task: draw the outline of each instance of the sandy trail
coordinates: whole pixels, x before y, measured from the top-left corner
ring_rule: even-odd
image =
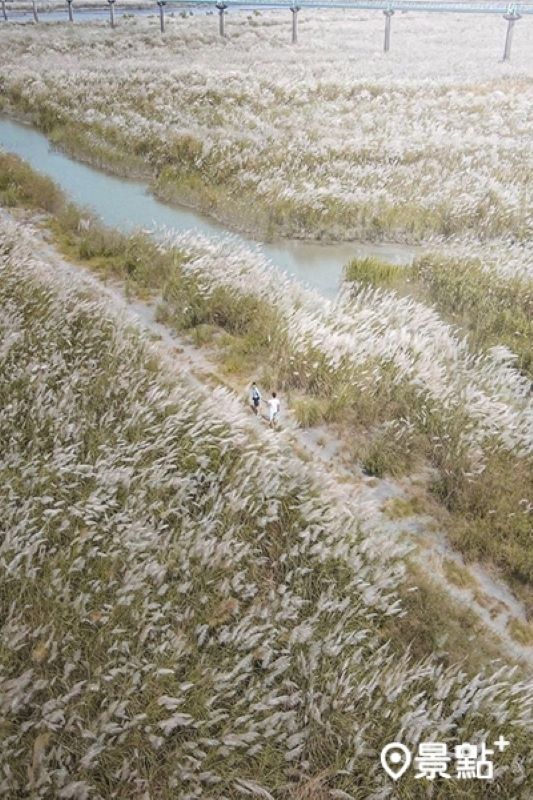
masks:
[[[410,558],[456,602],[480,619],[490,634],[500,641],[504,652],[511,658],[533,668],[533,647],[522,646],[508,633],[508,625],[514,621],[527,622],[527,616],[523,605],[504,583],[479,564],[466,565],[461,556],[451,548],[435,520],[430,516],[414,513],[395,520],[387,514],[386,502],[396,499],[409,499],[416,475],[407,480],[380,479],[366,476],[360,468],[344,465],[339,453],[342,445],[328,426],[312,429],[300,429],[289,409],[283,409],[281,427],[271,435],[282,437],[285,443],[307,461],[312,461],[329,476],[339,498],[356,505],[364,521],[363,530],[389,532],[395,540],[400,533],[411,550]],[[180,378],[204,393],[221,383],[247,403],[248,387],[230,384],[220,376],[214,355],[206,349],[195,346],[156,319],[157,301],[145,302],[127,297],[121,285],[102,282],[88,269],[65,260],[51,243],[36,217],[23,214],[25,225],[40,245],[39,258],[55,270],[83,276],[84,281],[99,297],[104,297],[119,314],[134,326],[148,333],[162,351],[167,362],[171,361]],[[446,579],[445,562],[453,562],[463,570],[468,569],[473,581],[472,588],[460,588]],[[20,221],[20,217],[0,208],[0,218]],[[256,422],[258,429],[269,425],[259,416]]]

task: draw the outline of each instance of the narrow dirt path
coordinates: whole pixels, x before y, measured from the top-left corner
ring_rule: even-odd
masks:
[[[340,499],[349,499],[351,505],[356,507],[364,520],[363,530],[389,532],[396,539],[400,533],[411,550],[410,556],[430,579],[435,581],[463,608],[479,617],[488,631],[501,642],[509,657],[533,668],[533,647],[522,646],[510,634],[508,628],[513,622],[527,623],[525,608],[503,582],[494,577],[480,564],[466,565],[461,556],[448,543],[445,535],[431,516],[415,513],[396,518],[390,514],[387,505],[396,500],[408,502],[413,481],[384,479],[366,476],[360,468],[344,465],[339,454],[342,445],[327,425],[314,430],[299,428],[290,410],[284,409],[281,428],[271,434],[279,436],[306,461],[312,461],[330,476]],[[149,333],[170,356],[181,377],[203,392],[216,385],[222,384],[246,402],[247,387],[232,384],[221,376],[213,354],[177,335],[156,319],[157,303],[127,298],[123,286],[103,282],[86,268],[66,261],[51,243],[36,218],[24,216],[25,225],[40,244],[39,258],[53,268],[68,274],[81,275],[97,294],[103,296],[133,325]],[[446,566],[451,564],[470,577],[465,586],[459,586],[451,582],[446,575]],[[0,209],[0,218],[18,220],[4,209]],[[263,419],[258,418],[256,425],[267,425]]]

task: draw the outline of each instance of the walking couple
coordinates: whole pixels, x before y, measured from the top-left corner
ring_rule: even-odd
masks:
[[[280,402],[276,392],[272,392],[271,397],[267,400],[268,410],[268,418],[270,427],[275,427],[279,420]],[[251,402],[252,408],[255,414],[258,415],[262,398],[262,396],[255,382],[253,382],[251,389]]]

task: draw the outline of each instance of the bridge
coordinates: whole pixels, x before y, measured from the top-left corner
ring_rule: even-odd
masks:
[[[412,11],[417,12],[450,12],[454,13],[497,14],[501,15],[510,14],[520,15],[527,14],[533,14],[533,4],[521,3],[494,4],[482,3],[425,2],[421,0],[394,0],[390,2],[381,0],[362,2],[355,0],[351,2],[337,2],[333,0],[283,0],[232,0],[226,0],[222,3],[216,3],[212,0],[165,0],[165,4],[171,6],[175,5],[188,7],[224,5],[228,8],[232,7],[249,9],[254,8],[271,8],[291,10],[298,6],[298,10],[308,8],[366,10],[388,10],[404,12]]]
[[[292,43],[296,44],[298,36],[298,13],[302,10],[312,9],[333,10],[359,10],[382,11],[385,17],[384,53],[390,49],[391,18],[397,12],[405,13],[409,12],[471,14],[494,14],[502,16],[507,22],[507,28],[503,56],[504,61],[509,60],[514,26],[521,17],[533,14],[533,3],[504,3],[443,2],[424,0],[348,0],[344,1],[330,0],[155,0],[159,12],[161,33],[165,33],[165,6],[178,7],[182,9],[197,9],[205,7],[217,10],[219,15],[219,34],[225,38],[225,13],[228,9],[243,10],[268,9],[287,10],[292,13]],[[80,0],[81,11],[95,15],[101,14],[107,3],[109,10],[110,27],[115,28],[115,6],[118,0],[103,0],[100,10],[95,6],[83,8],[83,0]],[[74,7],[78,5],[74,0],[66,0],[65,5],[70,23],[74,21]],[[44,12],[38,10],[36,0],[31,0],[30,8],[35,23],[39,23],[39,14]],[[8,20],[6,0],[0,0],[3,19]],[[128,5],[128,12],[143,13],[147,9],[138,9]],[[57,13],[57,7],[50,10],[46,8],[45,14]]]

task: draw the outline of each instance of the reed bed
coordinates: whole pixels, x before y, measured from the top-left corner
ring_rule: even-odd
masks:
[[[0,788],[5,797],[96,798],[128,797],[151,798],[325,797],[384,798],[391,786],[378,764],[379,747],[397,737],[412,745],[423,739],[476,740],[503,730],[513,740],[512,753],[499,756],[496,783],[445,781],[437,797],[527,797],[530,787],[525,767],[533,694],[506,669],[470,678],[458,667],[445,668],[433,659],[414,662],[406,651],[400,658],[381,638],[381,626],[402,612],[395,592],[402,578],[401,547],[375,534],[360,535],[357,513],[324,479],[312,472],[266,432],[258,431],[227,392],[201,393],[171,374],[168,361],[80,279],[39,263],[34,242],[17,225],[5,224],[0,235],[1,410],[2,482],[0,700],[3,747],[0,752]],[[398,797],[426,797],[421,781],[405,778]]]
[[[406,382],[423,398],[438,402],[442,410],[454,414],[460,409],[469,421],[463,432],[463,441],[473,454],[476,447],[495,437],[500,437],[502,446],[524,456],[530,456],[533,450],[533,423],[529,398],[530,383],[510,362],[513,357],[500,347],[484,355],[472,354],[463,338],[430,307],[379,288],[348,287],[332,302],[277,273],[259,250],[253,252],[230,237],[218,242],[197,236],[169,234],[161,247],[175,250],[185,255],[183,273],[194,276],[199,291],[209,297],[215,287],[223,287],[238,297],[255,297],[274,306],[286,321],[286,334],[294,351],[317,353],[318,361],[301,371],[301,382],[319,386],[327,381],[327,372],[346,370],[345,383],[355,391],[371,391],[372,384],[383,379],[387,367],[394,373],[392,381],[400,386]]]
[[[503,346],[495,346],[482,353],[471,349],[467,338],[443,320],[433,308],[390,290],[350,284],[332,303],[276,274],[261,253],[245,250],[230,240],[220,243],[182,236],[169,238],[166,246],[186,255],[181,272],[194,277],[196,298],[204,296],[203,316],[197,314],[195,322],[225,322],[210,315],[212,292],[222,286],[228,296],[225,308],[237,304],[246,314],[251,298],[278,312],[274,326],[267,314],[260,317],[267,327],[245,339],[244,355],[251,349],[268,365],[263,381],[304,392],[317,400],[310,412],[314,419],[350,420],[354,428],[374,429],[371,450],[363,454],[363,460],[374,474],[410,472],[421,453],[439,470],[431,491],[448,509],[460,516],[452,522],[451,538],[468,556],[489,560],[501,567],[509,578],[530,584],[533,577],[530,542],[532,485],[533,415],[529,378],[516,367],[516,356]],[[171,282],[165,294],[164,309],[174,308],[175,300]],[[192,321],[171,316],[166,318],[184,328]]]
[[[511,364],[531,379],[533,374],[533,250],[529,244],[519,247],[504,240],[489,250],[464,242],[448,248],[436,246],[415,259],[411,267],[393,265],[374,258],[354,259],[345,267],[345,279],[349,282],[392,289],[404,296],[414,296],[437,310],[442,317],[456,326],[467,338],[470,349],[477,352],[486,352],[493,348],[506,348]]]
[[[481,267],[473,260],[471,247],[456,243],[451,255],[463,265],[452,273],[472,321],[483,320],[493,341],[477,351],[471,339],[425,303],[398,295],[395,288],[373,289],[372,281],[399,281],[398,268],[372,262],[352,266],[361,282],[348,284],[336,302],[330,302],[279,275],[258,249],[249,250],[230,237],[217,242],[192,235],[176,237],[163,231],[126,236],[105,228],[57,195],[57,187],[43,179],[32,181],[32,171],[17,159],[0,155],[0,193],[4,184],[11,203],[55,211],[49,223],[66,256],[82,261],[103,276],[118,278],[130,292],[151,295],[162,321],[179,331],[189,333],[198,344],[210,342],[222,356],[224,369],[245,376],[255,375],[266,386],[281,388],[292,401],[298,421],[304,426],[332,422],[342,425],[346,444],[354,459],[370,474],[399,476],[418,470],[427,460],[435,469],[431,493],[454,514],[448,532],[453,543],[467,556],[496,564],[520,592],[533,580],[530,540],[532,505],[532,409],[529,378],[518,369],[516,356],[500,342],[501,331],[490,327],[490,310],[503,311],[505,294],[476,292],[474,300],[461,289],[477,285],[468,276],[468,264],[475,263],[487,280],[501,282],[506,286],[527,285],[529,248],[515,246],[506,258],[482,249]],[[527,299],[514,292],[512,303],[523,310],[527,317]],[[428,258],[405,270],[410,282]],[[518,278],[509,277],[511,264]]]
[[[516,24],[512,63],[498,63],[504,36],[504,20],[490,16],[399,14],[393,18],[393,46],[386,59],[381,52],[384,20],[380,12],[314,12],[300,13],[300,44],[291,48],[289,13],[228,14],[228,39],[220,40],[215,17],[169,18],[165,37],[158,36],[155,19],[129,19],[111,33],[103,23],[69,28],[65,25],[6,26],[0,32],[4,63],[0,91],[4,107],[30,116],[59,146],[108,169],[150,176],[160,196],[191,203],[231,224],[264,236],[283,235],[328,239],[347,238],[418,240],[432,235],[459,236],[469,234],[481,241],[509,234],[522,241],[530,237],[532,220],[528,191],[532,55],[526,44],[528,18]]]

